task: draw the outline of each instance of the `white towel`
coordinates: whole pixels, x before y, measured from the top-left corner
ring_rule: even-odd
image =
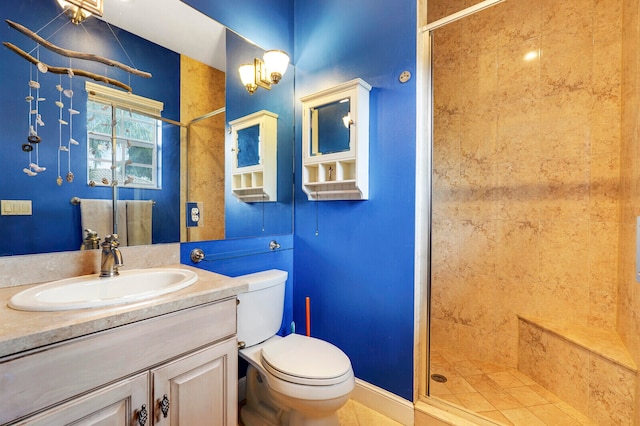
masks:
[[[85,236],[84,229],[90,229],[97,232],[101,242],[104,241],[105,236],[113,234],[112,211],[112,204],[111,200],[86,199],[82,199],[80,204],[81,216],[82,235]],[[119,242],[121,246],[127,246],[126,204],[118,200],[117,207],[117,221]]]
[[[152,210],[153,202],[148,200],[126,200],[127,210],[127,221],[128,239],[129,245],[147,245],[152,244]]]

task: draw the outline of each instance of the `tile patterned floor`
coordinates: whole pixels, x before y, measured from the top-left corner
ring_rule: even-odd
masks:
[[[430,395],[472,411],[505,425],[541,426],[548,425],[558,426],[571,425],[595,425],[595,423],[517,370],[498,366],[480,361],[467,359],[463,355],[432,351],[431,356],[431,374],[441,374],[447,378],[446,384],[430,380]]]
[[[363,405],[352,400],[349,400],[345,406],[344,406],[337,412],[340,426],[402,426],[401,424],[389,418],[384,416],[373,410]],[[243,425],[239,418],[239,426],[243,426]]]
[[[338,411],[340,426],[402,426],[401,424],[376,412],[350,399],[347,404]]]

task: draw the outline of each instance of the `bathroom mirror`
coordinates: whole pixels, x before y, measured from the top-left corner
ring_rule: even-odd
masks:
[[[1,40],[10,42],[50,65],[83,69],[118,80],[133,87],[133,93],[163,102],[162,141],[163,161],[161,165],[162,190],[117,187],[118,199],[153,200],[154,243],[161,243],[269,235],[292,232],[292,190],[278,195],[280,201],[265,209],[250,205],[239,206],[223,176],[226,165],[223,160],[228,144],[226,130],[230,111],[238,116],[262,109],[261,105],[270,94],[275,93],[281,116],[278,142],[287,145],[278,155],[289,170],[279,170],[279,179],[287,180],[282,187],[292,186],[293,116],[293,70],[291,66],[279,88],[250,96],[237,78],[237,61],[245,62],[261,56],[260,49],[233,32],[229,42],[228,30],[208,18],[210,24],[221,28],[222,37],[204,44],[188,41],[183,29],[178,36],[163,35],[185,45],[184,51],[177,47],[165,48],[166,40],[157,41],[137,30],[156,27],[167,33],[168,25],[152,22],[155,14],[147,14],[144,19],[131,19],[139,28],[109,26],[93,17],[78,26],[71,25],[54,0],[27,0],[0,4],[0,15],[35,30],[41,29],[48,22],[55,21],[38,34],[67,49],[97,54],[126,63],[135,63],[135,68],[153,73],[152,79],[145,79],[99,64],[61,57],[40,47],[32,40],[5,25],[0,28]],[[0,216],[0,255],[12,255],[77,250],[83,238],[79,206],[71,203],[72,198],[111,199],[112,188],[108,186],[90,188],[87,182],[86,122],[74,120],[73,136],[81,145],[69,155],[59,151],[59,144],[55,85],[61,82],[63,86],[73,85],[73,108],[85,115],[86,92],[82,89],[85,79],[38,73],[34,66],[7,49],[0,51],[0,88],[3,92],[4,116],[0,118],[4,150],[0,163],[5,176],[0,184],[0,200],[17,201],[11,215]],[[184,65],[180,53],[196,57],[201,53],[213,59],[205,65],[218,73],[214,81],[195,83],[198,98],[220,91],[222,112],[189,127],[193,134],[198,132],[205,143],[187,166],[183,165],[185,153],[180,150],[187,138],[186,121],[208,114],[210,110],[183,119],[181,114],[183,82],[196,76],[192,73],[180,74]],[[39,78],[47,101],[42,103],[47,118],[38,152],[26,153],[20,149],[28,136],[27,81]],[[215,233],[184,232],[185,201],[206,201],[204,212],[205,224],[222,217],[222,222]],[[133,8],[161,8],[166,11],[165,2],[186,6],[178,0],[138,0],[130,3],[108,2],[104,7],[115,7],[114,16],[131,16]],[[198,171],[211,168],[216,163],[222,170],[222,178],[199,177]],[[29,177],[25,171],[31,163],[42,163],[48,170]],[[206,123],[215,123],[221,142],[215,144]],[[172,26],[185,28],[195,24],[181,23],[175,14],[169,13]],[[185,192],[197,185],[202,188],[195,200]],[[233,57],[235,70],[227,67],[227,56]],[[66,182],[67,171],[73,172],[74,182]],[[55,184],[58,174],[64,179],[62,185]],[[286,159],[280,155],[292,155]]]
[[[310,108],[311,130],[311,141],[310,154],[313,156],[349,151],[350,147],[350,125],[351,121],[350,110],[350,99],[347,98]]]

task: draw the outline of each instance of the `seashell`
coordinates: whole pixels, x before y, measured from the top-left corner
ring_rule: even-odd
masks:
[[[29,166],[34,172],[41,172],[46,171],[46,167],[41,167],[38,165],[34,163],[30,163]]]
[[[60,119],[58,120],[60,124],[64,125],[68,125],[68,122],[64,120]]]
[[[72,183],[74,179],[74,174],[70,171],[69,171],[66,176],[66,178],[67,182]]]
[[[74,92],[73,91],[72,89],[65,89],[64,91],[63,89],[63,93],[66,97],[70,98],[73,97]]]
[[[29,176],[35,176],[38,174],[34,172],[27,168],[23,168],[23,170],[21,170]]]
[[[60,145],[59,150],[62,151],[68,152],[70,150],[65,146],[61,146]]]
[[[89,181],[89,186],[93,188],[94,187],[96,186],[96,182],[92,180]]]
[[[30,115],[31,114],[33,115],[38,113],[38,110],[37,109],[33,109],[30,111]]]
[[[60,101],[55,101],[55,105],[59,107],[59,108],[63,108],[64,106],[64,104]]]
[[[63,87],[59,84],[58,85],[57,83],[56,88],[59,92],[62,92],[63,91]]]
[[[102,178],[102,182],[103,184],[107,185],[109,184],[109,180],[106,178]]]
[[[70,78],[74,76],[74,73],[72,69],[70,68],[67,69],[67,74],[68,74]]]
[[[39,89],[40,87],[40,83],[36,81],[32,80],[30,80],[28,84],[31,88]]]
[[[79,142],[72,138],[69,140],[70,144],[75,145],[79,145]]]
[[[40,61],[37,65],[38,70],[43,73],[46,73],[48,70],[48,66],[45,64],[41,62]]]
[[[31,144],[27,143],[26,143],[22,145],[22,150],[25,152],[29,152],[33,151],[33,146]]]
[[[46,100],[47,99],[43,97],[39,97],[35,100],[38,102],[42,102]]]
[[[77,110],[70,108],[68,110],[71,115],[74,115],[79,114],[81,113]]]
[[[60,186],[62,185],[63,181],[61,176],[58,176],[56,180],[57,185]]]
[[[37,134],[37,133],[34,128],[32,124],[30,127],[29,125],[29,135],[32,136],[36,136]]]
[[[41,114],[37,114],[36,121],[36,123],[40,126],[45,126],[45,125],[41,118]]]
[[[25,101],[30,102],[35,99],[34,98],[34,97],[30,95],[25,97]]]

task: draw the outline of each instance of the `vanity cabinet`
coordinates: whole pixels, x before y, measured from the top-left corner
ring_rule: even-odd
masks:
[[[48,346],[27,353],[3,358],[0,362],[0,424],[41,425],[67,424],[84,425],[122,425],[133,426],[156,425],[212,425],[229,426],[237,424],[237,370],[236,299],[232,298],[187,309]],[[163,411],[163,399],[169,403],[165,418]]]

